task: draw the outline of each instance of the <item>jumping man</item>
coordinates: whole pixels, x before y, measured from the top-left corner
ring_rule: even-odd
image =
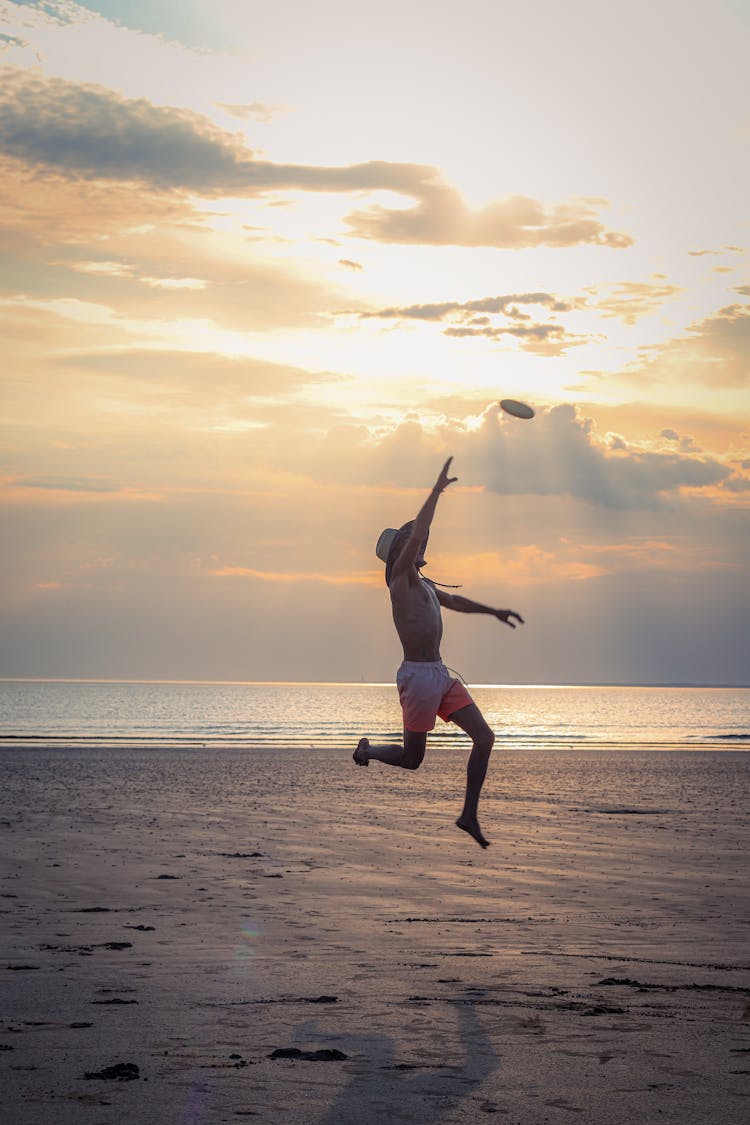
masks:
[[[473,744],[468,761],[465,803],[456,825],[468,833],[485,849],[489,843],[480,830],[477,814],[478,802],[495,736],[462,682],[450,675],[440,656],[442,629],[441,606],[459,612],[491,615],[515,629],[514,618],[520,623],[524,621],[516,611],[494,609],[461,596],[447,593],[421,575],[430,528],[440,494],[458,478],[447,476],[453,458],[448,458],[435,485],[416,518],[399,529],[386,529],[379,538],[375,553],[386,565],[385,577],[390,593],[394,623],[403,648],[404,659],[397,673],[397,684],[403,713],[404,743],[372,746],[367,738],[361,738],[353,756],[356,765],[365,766],[372,760],[416,771],[424,757],[428,732],[433,729],[438,715],[445,721],[452,721],[471,737]]]

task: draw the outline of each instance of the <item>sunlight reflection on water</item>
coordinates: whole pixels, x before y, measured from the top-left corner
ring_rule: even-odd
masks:
[[[396,688],[391,685],[345,684],[250,684],[0,681],[0,744],[123,744],[160,746],[317,747],[354,745],[362,734],[378,742],[401,739],[401,717]],[[512,748],[674,746],[742,749],[750,744],[750,688],[715,688],[482,686],[471,689],[472,695],[500,739]],[[430,738],[435,747],[464,743],[465,735],[440,720]]]

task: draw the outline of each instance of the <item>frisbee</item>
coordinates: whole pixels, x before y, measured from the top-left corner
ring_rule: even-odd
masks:
[[[503,411],[517,418],[526,419],[532,419],[535,415],[535,411],[528,404],[512,399],[502,399],[499,404]]]

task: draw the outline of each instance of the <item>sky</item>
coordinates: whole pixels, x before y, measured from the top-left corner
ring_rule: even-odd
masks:
[[[413,518],[449,455],[458,478],[438,503],[425,573],[483,603],[520,612],[527,623],[514,632],[492,617],[445,613],[444,659],[473,683],[750,683],[750,276],[748,7],[744,0],[465,1],[460,6],[347,0],[147,0],[0,2],[0,315],[2,319],[0,676],[152,679],[390,681],[401,657],[375,544],[381,530]],[[531,422],[508,417],[496,405],[504,396],[529,401],[537,415]]]

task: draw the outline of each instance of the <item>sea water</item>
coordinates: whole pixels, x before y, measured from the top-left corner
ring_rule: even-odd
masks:
[[[396,688],[390,684],[130,682],[0,680],[0,742],[1,746],[96,747],[115,746],[191,748],[352,748],[363,734],[373,741],[393,741],[401,738],[401,717]],[[510,749],[581,749],[750,749],[750,688],[612,686],[470,685],[471,694],[503,745]],[[444,747],[466,742],[466,735],[439,719],[429,744]]]

